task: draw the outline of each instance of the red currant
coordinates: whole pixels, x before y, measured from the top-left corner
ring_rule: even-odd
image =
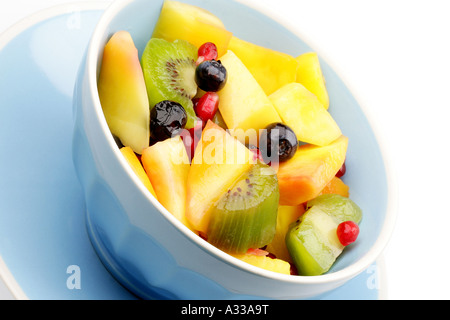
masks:
[[[346,246],[356,241],[357,238],[359,234],[359,226],[355,223],[352,221],[346,221],[341,223],[340,223],[337,228],[337,236],[339,240],[343,246]]]
[[[218,109],[219,101],[219,97],[217,93],[215,92],[207,92],[201,97],[197,103],[195,103],[194,108],[196,115],[202,120],[204,124],[206,124],[208,120],[212,120]]]
[[[198,56],[197,65],[198,65],[202,62],[208,60],[216,60],[218,57],[218,53],[217,48],[215,44],[211,42],[207,42],[200,46],[198,50]]]

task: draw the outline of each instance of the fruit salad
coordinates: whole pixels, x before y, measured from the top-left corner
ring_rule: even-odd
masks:
[[[206,241],[236,258],[258,267],[289,275],[315,276],[327,273],[347,246],[356,245],[363,210],[350,198],[349,186],[345,182],[347,148],[349,141],[329,112],[330,101],[318,56],[315,52],[301,52],[296,57],[243,40],[229,31],[218,17],[199,7],[172,0],[165,0],[157,22],[143,53],[137,51],[130,32],[123,30],[114,32],[105,46],[98,79],[98,89],[101,105],[110,130],[122,154],[146,188],[169,212],[194,233]]]

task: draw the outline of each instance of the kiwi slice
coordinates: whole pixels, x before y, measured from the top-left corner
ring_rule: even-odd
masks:
[[[295,222],[291,224],[285,238],[286,242],[286,246],[299,274],[305,276],[313,276],[320,275],[328,271],[345,248],[339,243],[336,232],[339,222],[331,216],[316,206],[313,206],[308,210]]]
[[[211,214],[211,218],[207,232],[207,237],[208,241],[217,247],[227,252],[234,254],[246,253],[249,248],[260,248],[271,242],[275,234],[279,199],[279,190],[277,177],[274,169],[267,165],[260,163],[252,165],[249,171],[240,176],[223,196],[213,206]]]
[[[348,198],[337,194],[323,194],[307,202],[306,207],[308,209],[314,206],[319,208],[325,212],[332,216],[340,222],[348,221],[352,221],[359,224],[361,222],[363,214],[362,215],[362,210],[355,202]]]
[[[325,194],[319,196],[312,200],[308,201],[306,206],[307,210],[297,221],[291,224],[285,238],[286,246],[299,274],[301,275],[310,276],[320,275],[327,272],[332,266],[344,249],[337,236],[336,230],[340,223],[349,220],[359,224],[362,218],[362,211],[358,205],[350,199],[336,194]]]
[[[196,47],[187,41],[179,40],[172,42],[157,38],[151,38],[147,44],[142,56],[141,61],[142,66],[149,99],[150,110],[158,103],[165,100],[169,100],[177,102],[183,106],[187,114],[187,129],[193,128],[196,117],[193,105],[192,98],[197,94],[197,85],[195,82],[195,76],[196,62],[198,55],[198,51]]]

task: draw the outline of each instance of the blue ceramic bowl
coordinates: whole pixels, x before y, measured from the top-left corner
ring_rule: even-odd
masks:
[[[162,5],[163,0],[126,0],[113,3],[105,12],[95,30],[80,68],[74,96],[75,125],[73,143],[73,158],[77,173],[84,190],[87,212],[87,225],[92,243],[105,266],[124,286],[142,298],[194,299],[221,299],[258,298],[293,299],[313,297],[338,287],[362,272],[378,258],[389,238],[393,227],[395,212],[391,211],[392,200],[387,171],[377,139],[361,108],[341,80],[325,62],[321,61],[331,101],[330,111],[349,140],[347,163],[349,169],[344,179],[351,189],[351,198],[365,211],[358,243],[346,250],[327,274],[315,277],[289,276],[271,272],[254,267],[230,256],[204,241],[183,225],[155,200],[135,176],[118,149],[103,115],[97,91],[97,77],[104,45],[113,33],[120,30],[126,30],[130,32],[141,54],[151,35]],[[313,50],[298,37],[295,30],[291,30],[270,13],[261,11],[256,2],[224,0],[205,1],[199,0],[182,0],[189,3],[203,7],[220,17],[229,30],[239,37],[261,45],[283,51],[294,56]]]

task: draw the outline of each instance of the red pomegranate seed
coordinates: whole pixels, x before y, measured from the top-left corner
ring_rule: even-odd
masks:
[[[188,130],[183,130],[182,134],[181,132],[181,137],[186,148],[186,150],[191,161],[194,155],[195,149],[201,137],[203,127],[203,123],[204,122],[199,119],[197,119],[195,123],[194,127]]]
[[[204,124],[206,124],[208,120],[212,120],[218,109],[219,101],[219,97],[217,93],[215,92],[206,92],[195,105],[194,108],[196,115],[202,120]]]
[[[218,57],[218,53],[217,48],[215,44],[211,42],[207,42],[200,46],[198,50],[198,56],[197,65],[206,60],[216,60]]]
[[[196,107],[200,99],[201,98],[193,98],[192,100],[194,108],[194,111]]]
[[[293,263],[290,263],[290,275],[298,275],[298,273],[297,269]]]
[[[346,221],[341,223],[340,223],[337,228],[337,235],[339,240],[343,246],[346,246],[356,241],[357,238],[359,234],[359,226],[355,223],[352,221]]]
[[[345,161],[339,170],[336,174],[336,177],[340,178],[341,177],[345,175],[346,171],[346,166]]]

